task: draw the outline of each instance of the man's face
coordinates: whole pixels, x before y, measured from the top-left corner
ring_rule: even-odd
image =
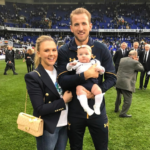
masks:
[[[145,51],[148,51],[150,48],[147,44],[145,47]]]
[[[11,50],[11,47],[9,46],[6,48],[9,50]]]
[[[92,28],[92,24],[90,23],[89,22],[88,16],[84,13],[82,14],[77,14],[72,16],[72,25],[70,27],[72,33],[74,34],[77,46],[79,44],[87,44],[89,36],[89,32],[90,32]]]
[[[134,43],[133,47],[135,48],[133,49],[138,49],[139,45],[138,43]]]
[[[124,42],[121,46],[121,49],[125,50],[126,46],[127,47],[125,43]]]

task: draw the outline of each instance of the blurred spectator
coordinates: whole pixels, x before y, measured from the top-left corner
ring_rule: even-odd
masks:
[[[26,61],[27,69],[28,73],[32,71],[31,66],[34,62],[34,60],[32,58],[32,52],[31,48],[28,48],[27,52],[26,52],[24,61]]]
[[[18,75],[17,74],[15,71],[14,58],[14,50],[12,50],[12,46],[8,46],[7,49],[6,53],[5,54],[5,58],[6,66],[4,71],[4,75],[7,75],[7,70],[11,67],[14,75]]]

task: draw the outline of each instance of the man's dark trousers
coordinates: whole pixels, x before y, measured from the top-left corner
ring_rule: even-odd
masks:
[[[132,99],[132,92],[130,91],[125,90],[117,88],[116,87],[117,92],[117,96],[115,104],[115,111],[119,111],[119,107],[121,103],[121,94],[123,94],[124,100],[124,101],[122,108],[122,112],[121,110],[120,115],[126,115],[126,114],[130,107]]]
[[[11,67],[11,68],[14,74],[15,72],[14,64],[11,62],[12,63],[7,63],[5,68],[4,73],[5,74],[10,67]]]
[[[142,73],[141,71],[140,80],[140,87],[142,90],[143,86],[143,81],[145,76],[145,78],[144,89],[145,87],[146,89],[149,81],[149,75],[147,75],[147,71],[145,69]]]
[[[68,127],[68,131],[69,141],[71,146],[71,150],[82,150],[83,141],[83,137],[85,132],[86,126],[87,126],[91,135],[95,148],[95,150],[107,150],[108,144],[107,146],[108,140],[108,120],[106,114],[104,115],[100,115],[95,118],[89,119],[74,117],[70,116],[68,119],[69,122]]]

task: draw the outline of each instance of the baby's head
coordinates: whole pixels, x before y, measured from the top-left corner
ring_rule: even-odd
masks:
[[[80,45],[82,46],[77,46],[77,55],[79,62],[86,63],[90,62],[92,55],[92,50],[90,46],[86,45]]]

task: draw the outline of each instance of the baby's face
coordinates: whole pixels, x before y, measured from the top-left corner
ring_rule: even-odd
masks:
[[[79,62],[86,63],[90,62],[92,54],[91,53],[89,49],[85,47],[83,47],[79,49],[78,48],[77,55]]]

